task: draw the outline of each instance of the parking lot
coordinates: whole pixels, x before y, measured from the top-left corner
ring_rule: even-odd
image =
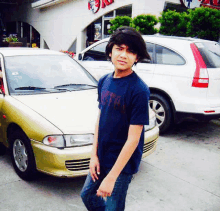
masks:
[[[142,160],[139,173],[134,178],[129,188],[126,206],[126,211],[192,211],[220,211],[220,140],[219,136],[220,132],[220,121],[215,120],[208,123],[198,123],[186,122],[176,126],[169,132],[166,135],[160,136],[156,152]],[[80,191],[86,178],[62,179],[41,174],[38,180],[30,182],[23,181],[15,174],[8,154],[0,157],[0,210],[3,211],[67,211],[86,211],[80,199]]]

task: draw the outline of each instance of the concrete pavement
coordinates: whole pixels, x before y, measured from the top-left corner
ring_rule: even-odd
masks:
[[[169,133],[159,138],[158,145],[156,152],[144,159],[141,164],[139,173],[134,178],[129,188],[126,205],[126,211],[220,211],[220,140],[219,136],[220,132],[220,121],[213,121],[208,124],[184,124],[179,126]],[[22,181],[13,171],[9,156],[0,156],[0,211],[86,211],[80,198],[80,191],[83,185],[85,178],[63,179],[42,175],[37,181],[29,182]]]

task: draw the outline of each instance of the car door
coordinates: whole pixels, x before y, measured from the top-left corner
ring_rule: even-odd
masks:
[[[136,72],[145,83],[150,87],[154,72],[155,68],[155,60],[154,51],[155,45],[153,43],[147,42],[146,41],[147,49],[147,50],[151,58],[151,61],[149,61],[145,60],[138,63],[137,62],[136,68]]]
[[[107,59],[105,53],[105,49],[108,42],[103,42],[99,43],[87,51],[82,55],[82,60],[81,64],[98,80],[104,75],[114,70],[114,67],[110,61],[107,61]]]
[[[185,67],[186,62],[184,58],[178,53],[173,50],[158,44],[156,44],[155,47],[155,62],[156,64],[152,82],[152,86],[153,86],[162,90],[168,93],[168,94],[175,93],[173,90],[175,88],[177,92],[178,90],[178,95],[181,96],[181,94],[185,92],[185,88],[189,82],[190,78],[192,77],[187,76],[186,65]]]
[[[5,97],[4,96],[3,89],[4,85],[3,78],[3,67],[4,67],[3,63],[3,59],[1,55],[0,56],[0,142],[3,142],[3,125],[2,125],[4,121],[4,114],[2,112],[2,105]]]

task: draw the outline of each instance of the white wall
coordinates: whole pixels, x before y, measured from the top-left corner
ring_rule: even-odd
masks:
[[[61,3],[42,9],[34,9],[31,7],[31,3],[24,3],[14,8],[12,14],[11,11],[7,13],[8,15],[6,18],[7,21],[21,21],[26,22],[33,26],[41,35],[41,39],[45,40],[50,49],[57,50],[68,50],[72,45],[77,38],[77,52],[81,51],[85,47],[84,43],[85,35],[85,28],[92,22],[110,11],[123,6],[127,5],[132,4],[132,17],[145,13],[146,14],[151,14],[159,16],[164,7],[165,0],[116,0],[110,5],[103,8],[100,7],[99,11],[95,14],[88,10],[88,0],[68,0],[63,3]],[[179,0],[170,0],[169,2],[179,3]]]

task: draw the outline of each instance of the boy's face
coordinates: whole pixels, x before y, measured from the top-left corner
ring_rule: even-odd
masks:
[[[115,67],[115,72],[116,70],[123,71],[127,71],[131,70],[132,67],[134,63],[138,61],[137,56],[138,55],[134,53],[129,50],[128,46],[127,46],[123,44],[119,46],[115,44],[112,49],[112,53],[109,54],[109,55],[111,58],[111,60]]]

